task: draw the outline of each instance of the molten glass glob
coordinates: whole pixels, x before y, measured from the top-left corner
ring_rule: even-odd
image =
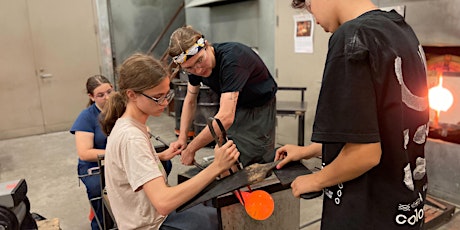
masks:
[[[244,203],[245,209],[248,215],[252,218],[256,220],[264,220],[270,217],[272,214],[274,210],[274,201],[270,194],[265,191],[261,190],[257,190],[253,191],[247,195],[243,195],[244,199]]]

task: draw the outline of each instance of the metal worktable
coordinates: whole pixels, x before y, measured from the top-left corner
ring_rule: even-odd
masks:
[[[304,100],[304,92],[308,89],[305,87],[278,87],[278,90],[285,90],[300,91],[301,94],[300,101],[283,101],[285,100],[278,101],[277,99],[276,105],[277,115],[286,116],[284,115],[298,117],[298,146],[304,146],[305,119],[305,115],[307,107],[307,104]]]

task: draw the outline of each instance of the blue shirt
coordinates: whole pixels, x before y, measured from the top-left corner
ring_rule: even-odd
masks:
[[[93,104],[81,112],[75,121],[73,125],[70,130],[70,133],[75,134],[76,130],[77,131],[89,132],[94,133],[94,142],[93,144],[95,149],[106,149],[107,138],[105,134],[103,133],[99,123],[98,118],[100,111],[94,102]],[[79,165],[85,162],[90,163],[98,163],[94,162],[90,162],[79,160]]]

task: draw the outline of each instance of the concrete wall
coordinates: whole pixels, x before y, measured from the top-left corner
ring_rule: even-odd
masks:
[[[269,1],[263,0],[248,0],[223,5],[207,7],[192,7],[186,9],[186,22],[205,34],[211,42],[238,41],[257,48],[259,53],[280,86],[298,86],[307,87],[305,98],[308,104],[305,126],[305,143],[309,145],[319,92],[330,33],[325,33],[319,25],[315,25],[313,33],[313,46],[314,52],[310,54],[294,53],[294,24],[293,15],[307,12],[291,9],[290,1],[282,0]],[[460,0],[373,0],[374,3],[381,7],[406,5],[405,16],[407,21],[413,28],[423,45],[441,44],[460,45]],[[290,117],[278,117],[277,140],[278,144],[296,143],[298,133],[291,130],[297,130],[297,120]],[[276,96],[281,100],[289,99],[298,96],[290,94],[280,93]]]
[[[294,10],[290,5],[290,1],[278,0],[276,8],[277,22],[275,37],[275,47],[276,79],[279,86],[293,86],[308,87],[305,96],[305,100],[308,104],[305,119],[305,146],[310,143],[313,122],[316,110],[317,101],[321,84],[322,75],[327,51],[327,46],[330,34],[323,31],[320,26],[314,24],[313,35],[313,53],[295,53],[294,38],[295,25],[293,16],[299,14],[306,14],[306,11]],[[292,117],[278,117],[277,136],[277,142],[280,144],[297,144],[297,120]],[[300,95],[296,94],[279,92],[277,96],[277,100],[300,100]]]
[[[166,1],[162,0],[138,1],[112,0],[110,6],[112,42],[112,49],[115,59],[115,66],[119,65],[129,56],[135,52],[147,52],[151,46],[169,22],[182,2],[181,0],[170,0]],[[185,24],[185,13],[183,10],[178,17],[153,53],[155,57],[160,58],[167,48],[169,44],[169,37],[173,30]]]
[[[398,5],[406,5],[406,12],[405,16],[406,20],[414,30],[418,37],[422,45],[460,45],[460,19],[460,0],[374,0],[372,1],[382,7]]]
[[[273,1],[261,1],[251,0],[215,6],[194,7],[186,8],[186,23],[204,34],[207,40],[213,43],[227,42],[231,41],[240,42],[256,49],[272,74],[274,74],[274,50],[275,12]]]

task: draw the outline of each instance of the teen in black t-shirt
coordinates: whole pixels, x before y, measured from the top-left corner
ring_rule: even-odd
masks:
[[[231,42],[215,44],[210,44],[205,40],[203,35],[190,27],[182,27],[173,32],[170,39],[169,54],[173,59],[189,75],[189,82],[181,116],[180,133],[177,141],[172,145],[182,149],[181,160],[183,164],[189,165],[193,163],[195,152],[213,140],[209,128],[205,128],[187,145],[187,133],[193,118],[197,102],[197,96],[201,84],[209,86],[212,90],[220,95],[220,107],[215,117],[221,120],[225,129],[240,151],[240,161],[245,166],[255,163],[262,163],[271,162],[274,157],[274,151],[276,108],[276,101],[275,96],[277,89],[277,85],[261,58],[249,47],[241,43]]]
[[[292,184],[293,192],[295,196],[308,192],[324,189],[324,199],[321,229],[421,229],[424,222],[424,213],[423,208],[427,186],[424,151],[428,130],[428,106],[425,56],[418,40],[412,29],[398,13],[381,11],[369,0],[357,0],[352,4],[345,1],[332,0],[327,2],[314,0],[310,3],[303,1],[292,1],[310,10],[325,31],[332,32],[313,129],[312,139],[315,143],[308,147],[284,146],[278,150],[275,159],[286,158],[279,166],[283,166],[287,161],[322,155],[323,169],[316,174],[298,177]]]

